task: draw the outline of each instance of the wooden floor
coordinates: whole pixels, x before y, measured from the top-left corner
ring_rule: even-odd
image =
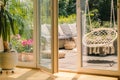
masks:
[[[98,76],[89,75],[81,74],[74,73],[60,72],[53,75],[51,75],[45,72],[41,71],[37,69],[33,69],[21,68],[15,68],[15,73],[8,73],[2,72],[4,73],[0,74],[0,80],[119,80],[117,78],[113,77]]]

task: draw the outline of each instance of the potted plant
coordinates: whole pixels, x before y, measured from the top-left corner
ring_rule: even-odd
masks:
[[[15,28],[14,23],[13,17],[11,13],[10,15],[10,13],[6,8],[6,2],[9,0],[0,0],[0,38],[2,39],[4,50],[0,52],[0,59],[1,63],[0,61],[0,66],[2,69],[3,70],[9,70],[13,69],[16,65],[18,60],[17,53],[14,49],[13,51],[10,45],[11,34],[15,35],[16,33],[16,31],[14,31],[18,28]]]
[[[23,38],[18,34],[12,38],[11,42],[15,47],[16,51],[17,49],[18,55],[18,60],[21,61],[28,62],[33,61],[33,40],[31,39],[25,39]]]
[[[19,57],[21,58],[20,61],[32,61],[33,59],[33,53],[32,55],[33,49],[33,44],[32,46],[33,40],[31,39],[27,39],[29,40],[22,40],[21,45],[22,43],[22,49],[23,47],[22,51],[23,50],[20,56]]]

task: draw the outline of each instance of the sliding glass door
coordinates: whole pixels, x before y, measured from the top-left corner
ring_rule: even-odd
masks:
[[[18,62],[19,60],[18,66],[33,67],[35,67],[35,59],[34,46],[33,48],[34,44],[34,35],[33,37],[35,29],[34,20],[34,1],[30,0],[11,0],[6,4],[12,4],[7,6],[7,7],[9,10],[14,16],[15,22],[14,26],[17,26],[19,30],[17,31],[20,33],[14,36],[12,36],[12,38],[11,43],[13,48],[17,50],[18,54]]]
[[[119,48],[118,50],[119,44],[118,46],[119,42],[119,24],[118,20],[119,10],[117,7],[117,0],[80,0],[80,1],[78,0],[78,4],[79,3],[77,7],[79,9],[78,12],[79,13],[78,15],[80,19],[78,19],[77,24],[78,22],[79,36],[79,40],[81,44],[79,45],[79,49],[81,58],[80,61],[81,61],[80,66],[80,72],[83,71],[88,73],[101,74],[115,75],[116,74],[118,75],[120,69],[119,60]]]
[[[40,0],[40,50],[39,48],[40,52],[40,56],[39,54],[40,58],[39,62],[40,60],[40,65],[43,66],[44,66],[49,69],[51,69],[52,65],[51,67],[52,61],[51,63],[52,59],[51,61],[52,57],[52,50],[51,46],[52,42],[52,33],[51,35],[52,27],[52,23],[51,8],[51,1],[49,0]]]
[[[54,36],[54,27],[56,27],[55,25],[57,22],[57,20],[55,24],[54,25],[55,14],[54,16],[55,12],[54,14],[54,8],[51,8],[55,5],[54,4],[56,1],[53,3],[53,1],[51,0],[38,0],[37,2],[38,6],[36,7],[38,8],[37,12],[38,10],[37,14],[38,12],[37,17],[38,22],[37,29],[38,33],[36,34],[38,34],[37,39],[38,40],[37,43],[38,47],[37,48],[38,53],[37,54],[37,67],[41,67],[39,68],[46,70],[50,72],[54,72],[54,57],[55,55],[53,54],[58,54],[53,50],[55,49],[54,46],[55,42],[54,39],[55,35],[57,35],[56,33]],[[57,47],[56,48],[57,50]]]

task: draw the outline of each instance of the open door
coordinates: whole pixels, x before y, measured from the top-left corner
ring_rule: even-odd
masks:
[[[12,36],[11,43],[13,48],[17,50],[18,54],[18,65],[16,66],[29,67],[36,67],[35,60],[35,54],[34,50],[35,51],[33,47],[34,47],[34,43],[32,43],[36,41],[34,41],[34,37],[33,35],[35,31],[34,20],[34,1],[32,0],[16,0],[12,1],[12,0],[6,4],[15,4],[13,5],[8,6],[9,11],[13,14],[16,16],[14,16],[16,20],[15,19],[16,23],[15,21],[15,26],[19,26],[19,34],[18,34],[14,36]],[[14,8],[14,9],[11,8],[15,7]]]
[[[96,74],[107,75],[116,76],[120,74],[120,62],[119,64],[120,59],[119,52],[120,52],[119,45],[120,40],[119,39],[120,36],[118,34],[120,33],[119,31],[120,27],[119,23],[119,8],[117,7],[119,2],[116,0],[77,0],[77,23],[79,42],[78,48],[80,55],[81,58],[80,59],[79,72],[89,73]]]
[[[37,40],[37,45],[36,43],[37,47],[37,67],[41,68],[42,69],[52,73],[57,72],[57,68],[58,69],[56,64],[58,63],[57,58],[57,53],[58,49],[57,46],[58,42],[56,42],[57,40],[57,18],[56,20],[57,16],[57,1],[55,0],[37,0],[36,4],[37,6],[36,5],[37,9],[37,17],[36,15],[37,21],[37,36],[36,34]]]

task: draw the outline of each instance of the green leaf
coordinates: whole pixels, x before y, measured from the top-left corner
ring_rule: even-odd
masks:
[[[6,14],[10,22],[10,26],[13,34],[15,35],[16,34],[13,21],[12,15],[6,10]]]

